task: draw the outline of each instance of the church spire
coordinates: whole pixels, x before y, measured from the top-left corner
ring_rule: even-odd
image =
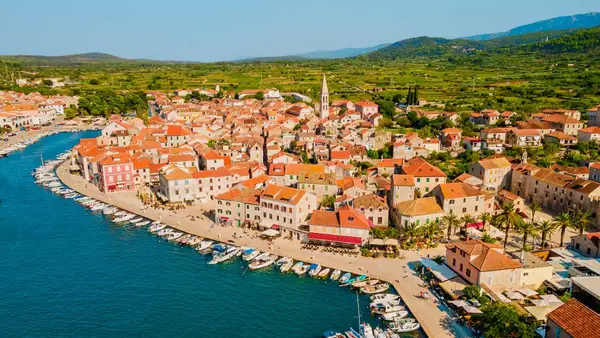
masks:
[[[324,73],[323,76],[321,91],[320,115],[321,119],[328,117],[329,115],[329,93],[326,78]]]

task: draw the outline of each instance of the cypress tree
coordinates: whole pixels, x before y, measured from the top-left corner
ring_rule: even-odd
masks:
[[[411,103],[411,94],[412,94],[411,90],[411,86],[409,86],[408,94],[406,99],[407,105],[410,105]]]
[[[416,85],[415,88],[413,95],[413,105],[417,105],[418,103],[418,87],[420,86]]]

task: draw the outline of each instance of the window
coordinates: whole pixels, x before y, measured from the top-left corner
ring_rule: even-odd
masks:
[[[462,273],[463,269],[463,265],[464,264],[460,263],[460,268],[459,269]]]
[[[462,211],[464,213],[466,213],[467,209],[465,206]]]
[[[589,248],[588,247],[586,251],[587,255],[591,255],[591,249]]]
[[[417,182],[420,182],[420,178],[417,178]]]
[[[377,224],[382,224],[383,222],[382,217],[378,217],[378,221]]]
[[[429,183],[430,182],[430,178],[426,178],[426,182]]]
[[[453,205],[455,201],[454,200],[450,200],[449,203],[451,205]]]
[[[470,277],[470,269],[467,268],[466,271],[466,276],[469,277]]]
[[[456,264],[456,260],[457,259],[453,258],[453,266],[457,265]]]

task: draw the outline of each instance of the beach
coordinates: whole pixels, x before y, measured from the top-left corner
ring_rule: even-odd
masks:
[[[237,245],[250,247],[263,251],[267,251],[280,256],[285,256],[304,262],[317,263],[330,268],[338,269],[356,274],[367,274],[372,278],[376,278],[390,282],[418,321],[426,335],[430,337],[452,337],[460,334],[452,331],[453,326],[447,313],[440,309],[433,299],[425,300],[418,298],[420,292],[425,290],[422,280],[407,265],[412,262],[418,262],[422,257],[433,256],[444,253],[445,249],[442,245],[435,249],[418,252],[414,251],[401,251],[401,259],[376,259],[359,256],[350,256],[318,251],[303,250],[301,242],[278,238],[270,242],[257,237],[255,233],[245,235],[243,229],[231,226],[223,227],[219,225],[211,227],[213,222],[201,214],[201,209],[197,206],[174,211],[147,208],[133,193],[105,194],[92,184],[87,182],[81,177],[69,173],[68,169],[69,165],[68,161],[57,168],[57,175],[66,186],[82,194],[113,205],[129,212],[141,215],[147,218],[161,222],[169,226],[184,232],[222,242],[233,241]],[[193,222],[189,216],[195,216]]]

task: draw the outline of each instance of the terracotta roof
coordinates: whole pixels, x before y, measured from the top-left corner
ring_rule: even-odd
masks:
[[[554,114],[543,119],[543,121],[552,123],[569,124],[582,124],[582,122],[569,116],[560,114]]]
[[[339,159],[349,159],[350,157],[350,151],[346,151],[331,151],[331,156],[330,156],[332,160]]]
[[[336,178],[335,173],[327,173],[311,172],[301,171],[298,176],[298,183],[316,184],[325,185],[336,185]]]
[[[440,189],[444,199],[449,199],[469,197],[476,196],[484,196],[485,194],[484,192],[466,183],[445,183],[438,186]]]
[[[471,256],[471,258],[475,257],[470,263],[475,268],[480,271],[491,271],[522,268],[522,264],[516,260],[511,259],[503,253],[497,250],[498,249],[502,250],[502,246],[499,244],[486,243],[479,240],[468,240],[470,241],[465,241],[447,245],[447,248],[452,249],[457,248],[465,252]]]
[[[587,133],[591,134],[595,134],[600,133],[600,127],[598,126],[593,126],[585,128],[579,130],[579,132]]]
[[[600,331],[600,315],[589,308],[574,298],[573,298],[549,313],[546,317],[554,322],[571,337],[576,338],[597,338]]]
[[[521,198],[521,197],[507,190],[504,189],[498,192],[498,196],[513,201],[515,201]]]
[[[547,136],[545,137],[553,137],[560,140],[576,140],[577,138],[573,136],[567,134],[561,131],[554,131],[545,135]]]
[[[505,168],[512,166],[511,165],[511,164],[506,158],[502,157],[503,158],[496,158],[484,159],[477,162],[485,169],[488,170],[492,169]]]
[[[246,190],[232,189],[228,191],[215,197],[215,199],[225,200],[230,201],[242,202],[248,204],[259,205],[260,190]]]
[[[390,210],[384,198],[382,198],[374,194],[367,194],[354,198],[352,204],[354,208],[360,209],[360,207],[370,208],[381,208],[385,210]]]
[[[415,184],[414,176],[411,175],[395,174],[393,175],[392,176],[392,186],[414,186]]]
[[[541,136],[541,132],[537,129],[517,129],[509,131],[520,137],[533,136]]]
[[[416,177],[448,177],[442,170],[431,164],[419,157],[414,157],[416,158],[409,159],[402,168],[402,170],[405,174],[412,175]]]
[[[443,214],[443,210],[437,202],[435,197],[425,197],[427,198],[422,198],[401,202],[396,205],[396,208],[401,215],[412,216],[418,216],[434,214]]]
[[[302,198],[306,193],[305,191],[293,188],[283,186],[271,185],[267,185],[263,191],[261,195],[261,200],[262,198],[284,202],[292,204],[298,204]]]

